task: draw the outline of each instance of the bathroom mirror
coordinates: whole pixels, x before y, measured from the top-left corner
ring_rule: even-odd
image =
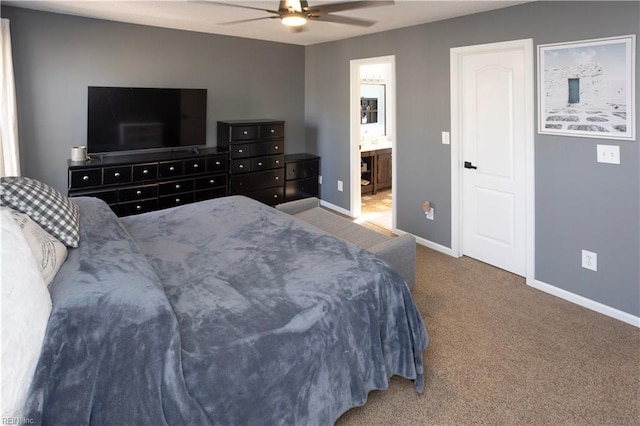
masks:
[[[386,136],[385,95],[385,84],[363,84],[360,85],[361,105],[361,138]]]

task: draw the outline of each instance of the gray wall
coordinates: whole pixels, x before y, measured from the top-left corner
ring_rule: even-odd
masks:
[[[441,132],[450,130],[450,94],[449,51],[453,47],[528,38],[533,38],[534,45],[637,33],[640,26],[640,4],[636,2],[536,2],[495,11],[335,42],[306,47],[306,120],[308,149],[322,156],[323,200],[349,210],[349,62],[353,59],[390,55],[396,55],[397,89],[397,218],[398,228],[446,247],[451,247],[450,147],[441,144]],[[600,140],[535,134],[536,212],[536,279],[636,316],[640,315],[640,150],[638,142]],[[617,166],[596,163],[596,146],[599,142],[620,145],[622,164]],[[581,268],[581,248],[598,253],[598,272],[592,272]],[[436,220],[426,221],[420,207],[423,200],[431,200],[436,206]],[[336,180],[345,181],[345,192],[337,192]]]
[[[490,12],[306,48],[297,46],[124,24],[4,7],[1,15],[11,19],[17,89],[23,174],[40,179],[64,191],[66,187],[66,163],[70,147],[86,140],[86,86],[97,85],[204,87],[209,89],[208,145],[215,145],[215,120],[268,117],[287,120],[287,152],[308,151],[322,155],[323,199],[348,210],[349,206],[349,60],[395,54],[397,77],[397,190],[398,228],[447,247],[451,245],[450,147],[440,144],[440,131],[450,130],[449,73],[449,49],[454,47],[526,38],[540,44],[637,33],[640,23],[640,3],[630,2],[578,2],[536,2]],[[639,143],[535,135],[536,193],[536,279],[640,317],[640,152]],[[619,167],[595,163],[596,143],[615,143],[621,147],[622,163]],[[598,252],[598,273],[580,268],[580,249]],[[426,221],[420,206],[426,198],[436,204],[436,221]],[[337,193],[336,180],[345,181],[345,192]]]
[[[286,153],[305,151],[304,129],[304,47],[284,44],[135,25],[6,7],[1,7],[2,17],[10,19],[18,108],[22,174],[39,179],[66,193],[66,162],[72,146],[86,144],[87,86],[208,88],[207,145],[216,146],[216,120],[269,118],[286,120]]]

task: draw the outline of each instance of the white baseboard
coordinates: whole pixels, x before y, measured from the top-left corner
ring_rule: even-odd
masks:
[[[414,235],[417,243],[421,245],[450,256],[455,257],[452,252],[451,248],[443,246],[439,244],[420,237]],[[407,234],[408,232],[395,228],[392,232],[399,235]]]
[[[551,295],[555,296],[604,315],[624,322],[636,327],[640,329],[640,317],[628,313],[581,296],[567,291],[541,281],[533,279],[534,280],[527,280],[527,284],[532,287]],[[424,246],[454,257],[453,251],[449,248],[416,236],[416,242]],[[400,234],[405,234],[406,232],[399,230],[393,230]]]
[[[531,280],[527,279],[527,285],[549,294],[586,308],[612,318],[622,321],[640,329],[640,317],[625,312],[581,296],[535,279]],[[452,249],[422,238],[416,236],[416,242],[421,245],[456,258],[453,253]],[[352,217],[351,212],[347,210],[324,201],[320,201],[322,206],[336,211],[347,216]],[[407,232],[396,228],[392,232],[398,235],[407,234]]]
[[[533,279],[534,280],[527,280],[527,284],[532,287],[551,295],[555,296],[609,317],[622,321],[640,329],[640,317],[628,313],[581,296],[559,288],[541,281]],[[445,254],[455,257],[451,248],[443,246],[420,237],[416,237],[417,243]],[[406,232],[395,228],[394,233],[401,234],[406,234]]]
[[[638,317],[584,297],[567,291],[538,280],[532,280],[532,282],[528,284],[532,287],[542,291],[602,314],[629,324],[636,327],[640,328],[640,317]]]
[[[320,200],[320,205],[327,208],[338,212],[344,215],[351,217],[353,217],[351,211],[345,209],[327,202],[323,200]]]

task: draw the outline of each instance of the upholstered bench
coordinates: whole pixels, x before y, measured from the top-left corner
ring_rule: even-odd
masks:
[[[396,269],[403,277],[411,290],[415,284],[415,261],[416,245],[415,236],[408,234],[397,236],[388,236],[347,219],[320,207],[319,200],[315,198],[306,198],[277,205],[276,208],[320,229],[356,245],[378,256]]]

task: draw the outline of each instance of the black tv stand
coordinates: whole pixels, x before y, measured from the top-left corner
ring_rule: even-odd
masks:
[[[86,161],[78,162],[68,161],[68,197],[81,196],[93,196],[103,199],[120,216],[124,216],[166,208],[197,201],[225,196],[228,194],[227,184],[228,178],[228,150],[224,148],[213,147],[186,149],[179,151],[154,152],[107,156],[98,155]]]

